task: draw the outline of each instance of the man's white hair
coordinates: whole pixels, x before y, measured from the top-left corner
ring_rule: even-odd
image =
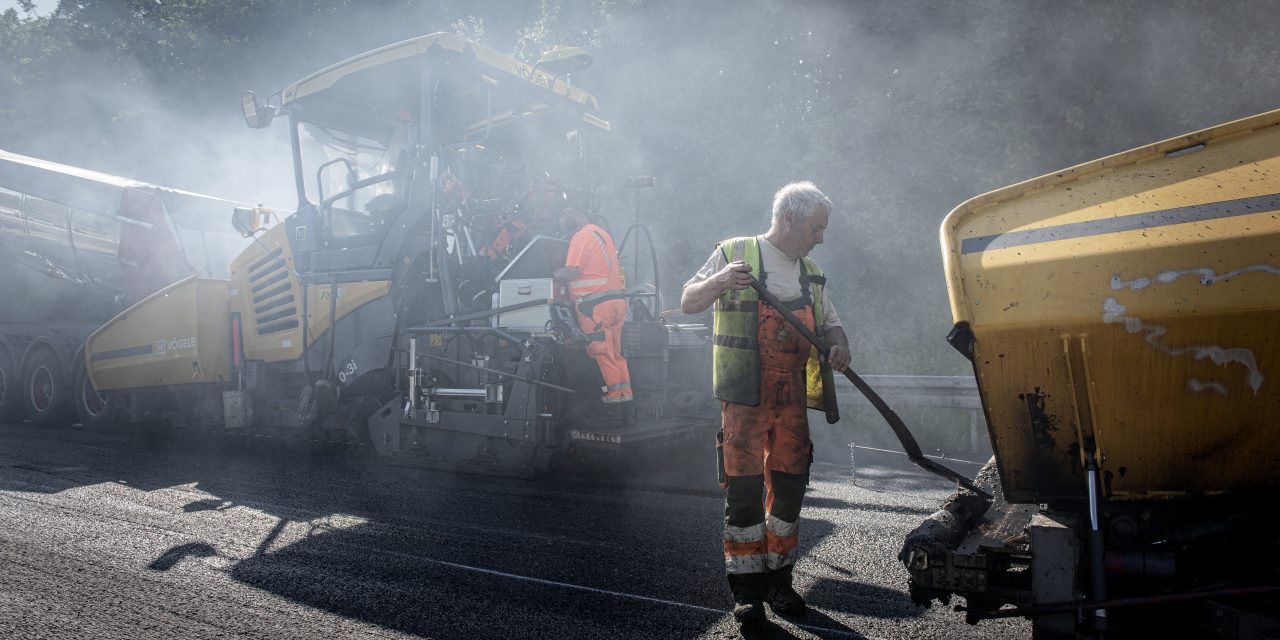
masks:
[[[777,191],[774,197],[772,212],[772,218],[775,222],[780,221],[785,213],[792,213],[794,221],[801,221],[820,210],[832,211],[832,201],[810,181],[798,181],[786,185]]]

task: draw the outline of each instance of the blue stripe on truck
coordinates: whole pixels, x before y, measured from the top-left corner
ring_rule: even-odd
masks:
[[[961,242],[961,254],[975,253],[992,250],[1134,230],[1262,213],[1280,209],[1280,194],[1268,194],[1260,196],[1188,206],[1104,219],[1084,221],[1029,230],[990,235],[966,239]]]
[[[154,351],[153,345],[143,345],[145,346],[132,347],[91,354],[91,361],[98,361],[132,356],[149,354]]]

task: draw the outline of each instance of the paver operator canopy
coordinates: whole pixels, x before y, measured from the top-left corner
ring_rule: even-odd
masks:
[[[606,132],[611,126],[597,114],[597,99],[548,72],[448,34],[437,33],[390,45],[335,64],[293,84],[260,104],[248,91],[245,95],[246,118],[251,127],[264,127],[277,115],[288,114],[297,127],[299,157],[294,157],[299,175],[298,193],[300,203],[319,203],[337,193],[343,179],[356,179],[358,186],[346,201],[357,204],[394,191],[395,186],[377,184],[393,180],[401,155],[416,148],[432,150],[453,145],[483,145],[494,136],[528,135],[530,129],[557,131],[580,128],[582,123]],[[556,124],[508,132],[510,125],[531,119],[556,120]],[[332,169],[324,165],[339,155],[355,159]]]

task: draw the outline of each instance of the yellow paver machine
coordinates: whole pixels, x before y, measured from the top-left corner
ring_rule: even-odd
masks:
[[[244,107],[247,124],[258,129],[282,121],[289,128],[298,208],[276,225],[266,225],[261,211],[238,209],[231,222],[252,243],[233,259],[228,279],[190,277],[162,289],[105,324],[89,338],[86,364],[95,389],[110,396],[109,412],[127,411],[130,418],[237,432],[364,440],[380,452],[443,468],[528,477],[546,469],[562,454],[627,455],[625,451],[674,447],[687,438],[708,438],[715,421],[709,393],[708,328],[661,320],[658,286],[635,282],[622,294],[632,311],[622,336],[636,398],[635,425],[614,424],[584,409],[600,402],[599,371],[584,353],[572,308],[553,304],[552,270],[563,265],[568,243],[559,236],[559,212],[567,205],[597,215],[609,124],[598,112],[596,99],[569,82],[590,58],[571,49],[555,49],[533,66],[442,32],[387,46],[319,70],[262,101],[246,91]]]

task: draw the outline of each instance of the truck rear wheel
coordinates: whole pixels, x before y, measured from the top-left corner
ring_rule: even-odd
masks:
[[[41,349],[31,354],[26,364],[22,378],[23,384],[23,399],[28,419],[37,426],[53,426],[65,417],[70,403],[71,395],[65,374],[55,354],[47,349]]]
[[[22,407],[18,372],[15,367],[13,360],[7,350],[0,348],[0,421],[9,421],[20,420]]]
[[[113,394],[109,392],[99,392],[94,386],[85,367],[82,363],[77,369],[73,388],[76,414],[80,422],[84,427],[97,429],[106,427],[114,422],[118,414],[118,404]]]

